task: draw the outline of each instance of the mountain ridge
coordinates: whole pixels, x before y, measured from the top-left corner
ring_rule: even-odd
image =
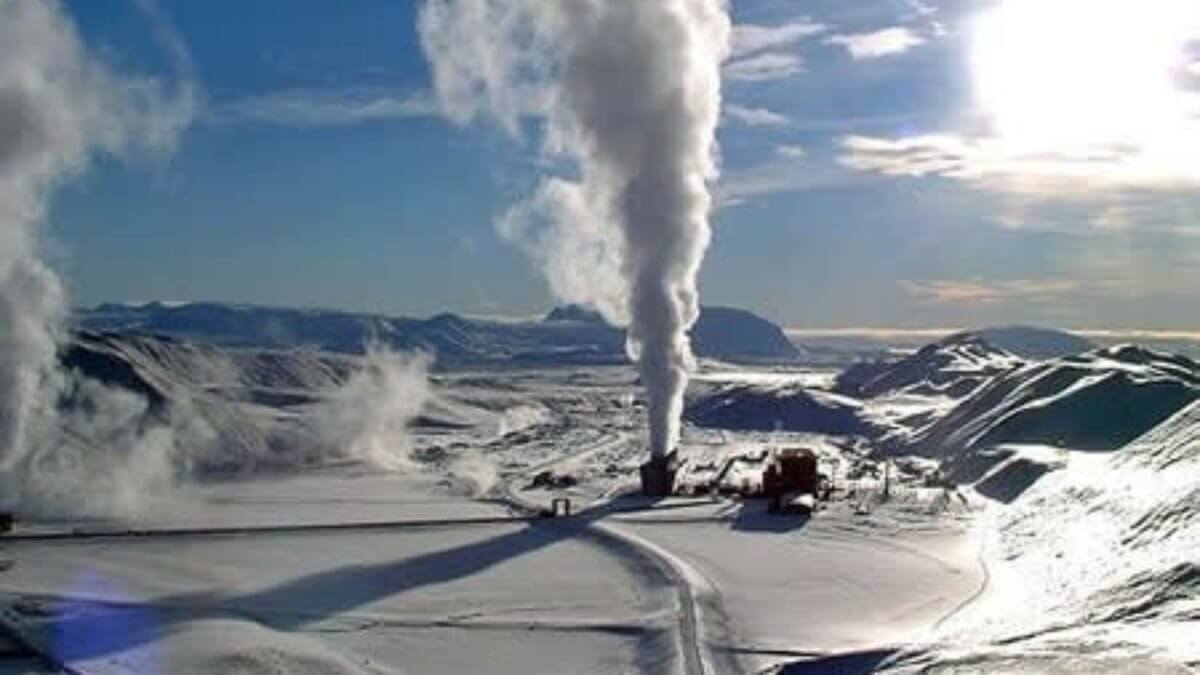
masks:
[[[78,329],[111,332],[140,332],[229,347],[284,348],[303,346],[339,353],[360,354],[373,343],[396,349],[433,352],[442,366],[482,364],[627,364],[624,331],[603,321],[597,314],[585,308],[568,306],[553,309],[541,319],[508,321],[466,317],[446,311],[425,319],[336,310],[302,309],[216,302],[152,303],[106,303],[74,313]],[[692,332],[694,352],[700,357],[732,361],[794,361],[801,355],[779,326],[748,311],[721,307],[704,307]]]

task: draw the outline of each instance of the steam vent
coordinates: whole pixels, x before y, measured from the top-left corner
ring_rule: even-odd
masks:
[[[640,467],[640,473],[643,495],[650,497],[665,497],[672,494],[674,485],[677,466],[677,451],[673,451],[665,456],[655,455]]]

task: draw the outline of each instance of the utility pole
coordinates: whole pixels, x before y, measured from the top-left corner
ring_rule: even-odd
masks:
[[[884,470],[883,501],[888,501],[890,498],[890,461],[886,460],[884,462]]]

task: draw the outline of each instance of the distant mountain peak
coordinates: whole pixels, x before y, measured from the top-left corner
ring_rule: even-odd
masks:
[[[569,321],[587,323],[609,325],[601,313],[595,310],[582,305],[572,303],[551,309],[544,318],[543,322]]]

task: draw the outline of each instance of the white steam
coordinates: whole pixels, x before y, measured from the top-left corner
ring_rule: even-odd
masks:
[[[547,177],[533,197],[513,208],[499,223],[501,234],[520,243],[542,266],[555,293],[565,300],[594,305],[612,321],[628,326],[630,356],[637,364],[647,393],[652,453],[662,455],[677,443],[682,399],[692,361],[687,332],[698,316],[697,274],[709,241],[710,183],[715,177],[715,133],[720,111],[720,65],[727,52],[730,24],[724,0],[431,0],[423,6],[418,25],[441,107],[450,119],[463,124],[485,114],[498,120],[507,131],[518,136],[526,117],[542,121],[544,153],[569,161],[572,175]]]
[[[40,260],[41,227],[50,193],[64,180],[84,170],[94,154],[124,155],[133,150],[169,152],[192,115],[195,94],[186,82],[170,92],[157,79],[122,76],[88,52],[57,2],[0,0],[0,486],[5,506],[52,511],[79,507],[84,494],[116,494],[116,508],[138,489],[128,485],[160,470],[144,462],[147,447],[159,448],[169,428],[144,433],[138,403],[100,387],[82,386],[56,365],[68,305],[60,278]],[[84,400],[79,413],[69,416],[59,410],[65,399]],[[101,453],[93,444],[106,445]],[[126,474],[137,479],[124,483]]]
[[[362,366],[346,382],[315,410],[311,418],[324,447],[329,448],[338,456],[358,460],[375,467],[390,470],[400,470],[414,468],[408,426],[420,413],[433,395],[427,375],[430,359],[424,354],[406,355],[371,346]]]
[[[61,406],[54,414],[35,416],[26,457],[11,470],[0,473],[5,506],[39,518],[97,516],[138,517],[148,495],[168,489],[198,449],[210,447],[219,437],[205,419],[184,408],[173,409],[165,418],[154,414],[146,397],[65,372],[54,377]]]

